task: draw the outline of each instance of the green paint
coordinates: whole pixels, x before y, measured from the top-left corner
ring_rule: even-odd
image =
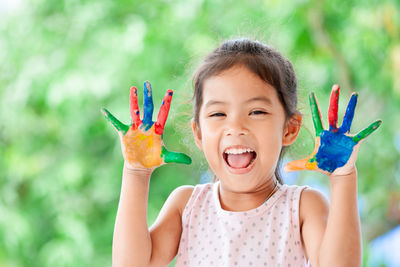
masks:
[[[112,123],[112,125],[118,130],[116,131],[120,131],[125,135],[128,130],[129,130],[129,126],[124,124],[121,122],[110,113],[107,109],[103,108],[102,107],[101,111],[108,121]]]
[[[381,120],[377,120],[371,124],[366,128],[361,131],[356,135],[353,138],[352,136],[353,141],[357,143],[368,136],[373,132],[380,126],[382,122]]]
[[[316,133],[316,136],[320,136],[320,134],[323,129],[323,127],[319,109],[316,97],[314,93],[312,91],[309,96],[310,106],[311,108],[313,121]]]
[[[191,164],[192,161],[190,157],[183,153],[174,152],[168,151],[163,145],[162,148],[161,156],[164,160],[165,163],[172,163],[170,162],[176,163]]]

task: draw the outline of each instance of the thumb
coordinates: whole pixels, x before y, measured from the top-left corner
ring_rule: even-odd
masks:
[[[174,163],[191,164],[192,161],[190,157],[183,153],[169,151],[164,147],[166,146],[162,146],[162,149],[161,156],[163,159],[165,163],[169,163],[174,162]]]

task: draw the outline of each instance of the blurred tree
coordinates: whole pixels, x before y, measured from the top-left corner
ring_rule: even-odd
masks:
[[[254,1],[168,0],[161,1],[53,0],[2,0],[0,4],[0,140],[0,266],[110,266],[112,237],[121,181],[122,159],[117,135],[100,114],[100,108],[106,106],[125,122],[129,121],[128,93],[131,85],[141,88],[144,80],[152,81],[156,111],[166,89],[172,88],[175,92],[164,140],[169,148],[190,154],[194,160],[192,166],[168,165],[156,170],[152,177],[149,208],[149,224],[154,221],[164,201],[172,190],[182,184],[196,184],[207,168],[204,158],[193,144],[189,123],[191,112],[191,73],[203,56],[224,39],[243,36],[256,38],[273,45],[293,62],[300,82],[300,109],[305,116],[305,126],[298,141],[287,156],[293,158],[308,155],[314,146],[307,129],[313,132],[306,94],[316,90],[324,115],[327,111],[330,90],[333,83],[341,84],[342,90],[339,111],[343,115],[350,92],[359,91],[360,98],[353,127],[354,133],[375,119],[381,118],[384,125],[362,145],[358,158],[360,207],[364,239],[366,243],[400,223],[398,216],[391,216],[392,205],[391,196],[400,192],[400,81],[399,2],[394,0],[372,1],[325,1],[307,0],[285,1]],[[328,183],[324,176],[307,172],[299,173],[299,183],[318,184],[327,189]]]

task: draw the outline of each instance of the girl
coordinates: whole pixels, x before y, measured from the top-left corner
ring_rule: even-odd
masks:
[[[166,94],[156,123],[150,121],[153,108],[150,83],[145,83],[144,119],[140,121],[136,88],[131,88],[131,112],[133,121],[131,126],[123,125],[106,110],[102,110],[119,132],[125,161],[120,199],[114,232],[113,249],[113,266],[166,266],[177,256],[176,266],[314,266],[361,266],[361,238],[357,202],[357,172],[355,164],[359,141],[379,126],[375,124],[355,137],[348,137],[349,126],[336,128],[338,87],[334,86],[329,117],[330,131],[323,130],[315,97],[311,98],[317,135],[315,152],[309,157],[289,164],[285,170],[313,169],[327,174],[331,187],[331,204],[319,192],[306,186],[291,186],[284,184],[278,172],[278,168],[284,149],[296,140],[301,126],[302,116],[296,109],[297,101],[297,82],[292,64],[274,49],[259,42],[246,39],[226,41],[206,57],[194,75],[194,112],[192,127],[196,145],[203,152],[215,176],[214,183],[192,186],[182,186],[173,191],[164,205],[155,223],[148,230],[147,219],[147,204],[150,175],[154,169],[169,162],[190,163],[190,158],[183,154],[166,151],[162,141],[162,132],[168,112],[172,94],[170,90]],[[353,101],[345,115],[345,120],[350,125],[355,105]],[[328,155],[334,149],[333,158]],[[349,139],[355,140],[349,146]]]

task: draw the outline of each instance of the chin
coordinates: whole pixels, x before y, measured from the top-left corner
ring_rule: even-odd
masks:
[[[225,178],[219,179],[219,180],[224,187],[224,189],[234,192],[240,193],[244,193],[254,191],[254,190],[257,186],[258,183],[254,182],[256,181],[251,181],[251,177],[243,178],[245,177],[236,177],[230,176],[229,178]]]

